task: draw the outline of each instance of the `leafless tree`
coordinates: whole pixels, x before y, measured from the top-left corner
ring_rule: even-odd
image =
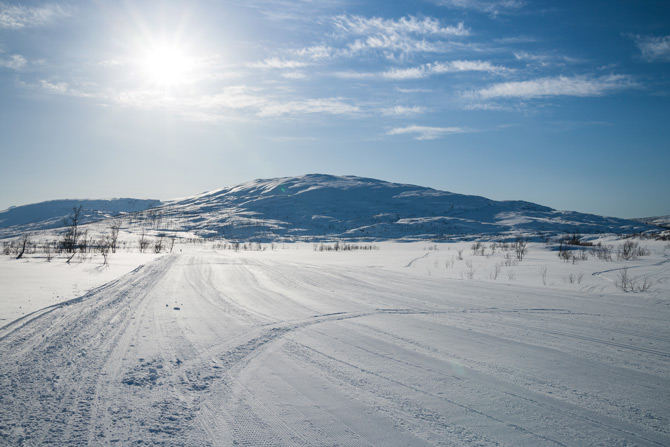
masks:
[[[519,261],[523,261],[524,257],[527,252],[527,242],[526,240],[522,238],[518,238],[515,243],[515,246],[516,256]]]
[[[98,244],[98,248],[103,257],[104,261],[103,260],[103,265],[108,265],[108,258],[111,248],[111,236],[107,236],[100,240]]]
[[[112,253],[116,253],[117,246],[118,242],[118,237],[120,229],[120,221],[117,219],[113,219],[110,225],[110,230],[109,241],[110,249]]]
[[[160,253],[163,249],[163,236],[159,236],[161,237],[157,238],[154,244],[154,247],[155,253]]]
[[[149,244],[149,241],[146,236],[146,232],[144,228],[143,228],[140,236],[139,245],[140,253],[144,253]]]
[[[83,214],[83,208],[81,205],[78,207],[73,207],[71,213],[63,222],[66,228],[66,230],[63,236],[62,243],[63,247],[67,253],[74,253],[78,247],[78,242],[80,237],[79,232],[79,228]]]
[[[44,250],[46,255],[46,258],[47,262],[51,262],[52,256],[53,258],[52,249],[52,245],[50,241],[47,241],[44,246]]]
[[[23,234],[19,240],[20,249],[16,259],[21,259],[25,253],[26,249],[30,242],[30,234],[26,233],[27,234]]]

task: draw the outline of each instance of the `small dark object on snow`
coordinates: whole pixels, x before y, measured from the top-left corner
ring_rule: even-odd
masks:
[[[180,310],[180,307],[174,307],[173,310]]]

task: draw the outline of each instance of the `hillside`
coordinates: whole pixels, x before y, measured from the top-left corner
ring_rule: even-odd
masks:
[[[0,237],[10,237],[26,231],[33,231],[60,227],[74,206],[83,205],[85,212],[85,222],[94,222],[113,216],[122,216],[125,227],[131,230],[143,228],[160,232],[188,232],[199,236],[258,241],[313,241],[337,239],[356,240],[440,240],[485,237],[523,237],[536,238],[576,232],[584,234],[614,233],[623,234],[660,230],[657,226],[642,222],[567,211],[561,211],[526,201],[495,201],[483,197],[459,194],[413,185],[393,183],[368,178],[312,174],[303,176],[259,180],[162,203],[156,200],[123,199],[74,201],[68,200],[53,201],[13,208],[0,213]]]
[[[400,184],[362,177],[312,174],[303,176],[251,181],[243,184],[172,201],[152,211],[154,228],[161,230],[177,230],[192,231],[204,237],[212,236],[259,240],[314,240],[336,238],[359,240],[406,240],[459,238],[496,236],[511,237],[518,235],[530,236],[564,234],[569,232],[626,234],[651,230],[653,226],[627,220],[566,211],[558,211],[545,206],[523,201],[494,201],[483,197],[457,194],[414,185]]]
[[[659,216],[643,218],[633,219],[636,221],[644,223],[649,225],[653,225],[661,227],[666,229],[670,229],[670,215],[665,216]]]
[[[0,212],[0,238],[14,236],[20,233],[56,228],[63,226],[63,221],[72,213],[72,209],[81,206],[83,213],[82,223],[93,222],[107,218],[145,210],[160,205],[161,201],[149,199],[118,198],[117,199],[81,200],[56,200],[14,207]]]

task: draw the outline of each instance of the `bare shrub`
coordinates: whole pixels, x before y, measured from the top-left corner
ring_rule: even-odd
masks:
[[[481,249],[482,248],[482,244],[481,242],[477,242],[473,244],[472,243],[471,247],[473,254],[473,256],[477,254]]]
[[[619,270],[615,284],[615,286],[625,292],[632,292],[636,293],[649,291],[655,282],[646,277],[642,279],[642,282],[639,281],[639,278],[631,276],[629,273],[628,268],[623,268]]]
[[[500,273],[502,268],[502,262],[499,262],[495,263],[493,271],[491,275],[491,278],[495,280],[496,280]]]
[[[44,250],[46,257],[47,262],[51,262],[53,255],[51,242],[47,241],[44,246]]]
[[[575,232],[571,235],[566,235],[562,240],[562,242],[564,242],[569,245],[578,246],[589,246],[587,247],[594,246],[592,242],[583,241],[581,238],[580,234],[577,232]]]
[[[516,274],[514,270],[510,269],[507,272],[508,279],[510,280],[510,281],[515,279],[516,278]]]
[[[580,261],[587,261],[588,259],[588,254],[586,250],[582,249],[581,251],[580,249],[578,256]]]
[[[653,284],[653,283],[650,279],[645,277],[646,278],[643,278],[642,284],[639,284],[638,287],[637,291],[640,292],[645,292],[649,290]]]
[[[606,261],[612,261],[611,248],[607,246],[600,245],[593,250],[593,252],[598,259]]]
[[[503,262],[506,267],[514,266],[518,265],[519,260],[515,258],[512,258],[510,252],[506,252],[503,259]]]
[[[649,254],[648,250],[643,249],[645,248],[640,247],[638,243],[632,240],[628,240],[624,242],[624,244],[619,246],[617,252],[617,258],[620,260],[635,260],[640,257],[645,256]]]
[[[562,242],[561,243],[559,247],[558,257],[565,262],[569,262],[573,257],[571,252],[572,251],[565,248]]]
[[[516,256],[519,261],[523,261],[523,259],[525,256],[527,252],[527,242],[526,240],[522,238],[518,238],[515,243],[514,246],[516,254]]]

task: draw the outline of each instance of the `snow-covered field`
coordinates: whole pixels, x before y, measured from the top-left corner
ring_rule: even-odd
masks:
[[[590,256],[585,261],[565,262],[544,244],[529,244],[525,259],[515,263],[514,252],[489,247],[473,255],[472,243],[378,243],[372,251],[315,251],[313,244],[265,244],[263,251],[232,251],[213,244],[176,246],[172,255],[113,254],[107,268],[99,258],[67,266],[62,259],[0,260],[0,445],[189,445],[420,446],[424,445],[581,446],[670,446],[670,246],[665,242],[640,241],[649,253],[635,260],[617,261],[616,248],[622,241],[602,240],[615,248],[610,262]],[[623,266],[629,279],[650,289],[629,294],[617,288]]]

